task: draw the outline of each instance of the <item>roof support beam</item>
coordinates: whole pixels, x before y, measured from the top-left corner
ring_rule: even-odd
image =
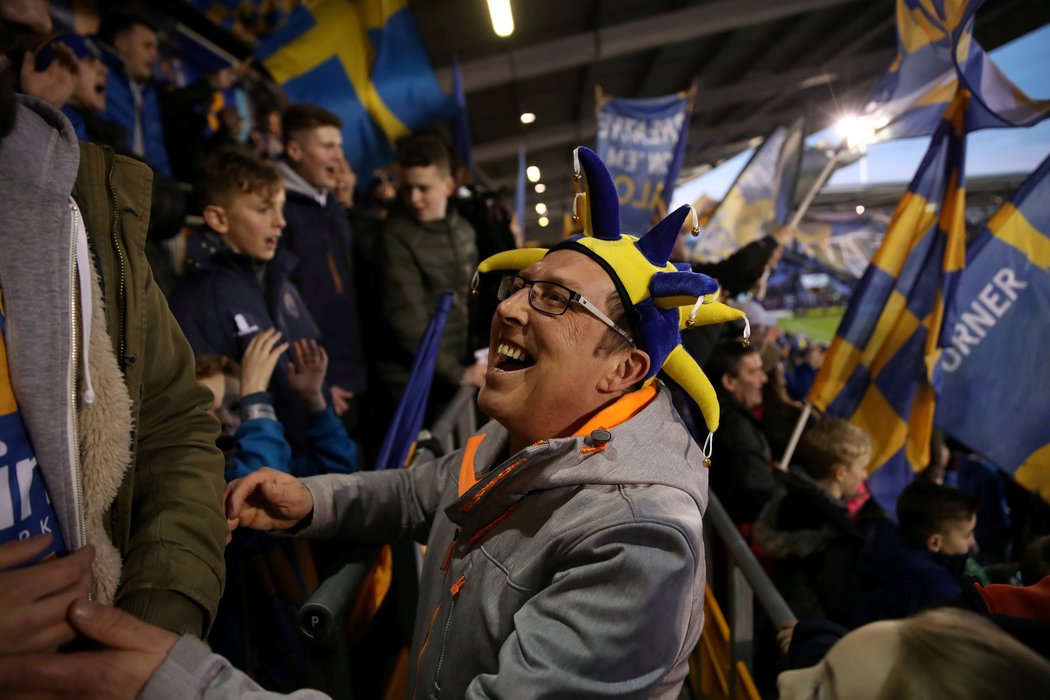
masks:
[[[469,93],[517,81],[540,76],[598,61],[626,55],[824,8],[858,0],[717,0],[711,2],[618,25],[565,37],[465,63],[461,67],[465,92]],[[436,71],[438,80],[448,90],[452,83],[450,66]]]

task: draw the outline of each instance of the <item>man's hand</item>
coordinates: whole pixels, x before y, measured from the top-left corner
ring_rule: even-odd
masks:
[[[289,342],[277,344],[281,337],[281,333],[274,328],[270,328],[259,333],[252,338],[241,360],[241,395],[245,396],[266,390],[269,385],[274,369],[279,358],[289,347]]]
[[[207,76],[208,83],[212,90],[219,91],[223,91],[233,86],[237,81],[239,77],[238,67],[228,66],[221,69]]]
[[[283,530],[290,529],[313,511],[313,500],[309,490],[295,477],[268,467],[264,467],[243,478],[235,480],[227,485],[224,496],[226,516],[232,526],[243,526],[262,531]]]
[[[68,619],[77,632],[102,644],[103,650],[63,653],[45,653],[0,657],[0,697],[24,691],[53,693],[61,697],[120,699],[130,700],[137,697],[178,639],[173,633],[148,624],[118,609],[81,599],[69,606]],[[52,697],[34,694],[30,697]]]
[[[330,388],[333,408],[337,416],[342,416],[349,408],[349,402],[354,396],[353,392],[347,390],[333,384]]]
[[[464,383],[475,386],[480,388],[484,385],[487,365],[478,362],[466,368],[464,376]]]
[[[76,58],[70,49],[61,43],[54,43],[55,57],[45,71],[36,71],[35,66],[35,56],[30,52],[25,53],[20,77],[22,89],[25,93],[42,99],[57,108],[63,107],[72,94],[79,68]]]
[[[328,357],[324,349],[313,339],[302,339],[294,342],[295,363],[288,366],[288,374],[290,383],[309,412],[317,412],[325,409],[326,404],[322,390],[328,364]]]
[[[50,534],[27,539],[0,544],[0,655],[29,652],[53,651],[76,636],[66,619],[66,612],[73,601],[90,593],[92,580],[90,566],[94,556],[94,548],[87,546],[70,555],[24,566],[47,549],[52,539]]]

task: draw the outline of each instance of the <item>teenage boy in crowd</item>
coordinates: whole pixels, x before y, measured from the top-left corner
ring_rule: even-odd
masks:
[[[282,212],[285,185],[272,164],[246,151],[230,148],[214,153],[203,165],[200,187],[205,224],[225,241],[228,248],[217,252],[197,270],[187,275],[173,292],[169,303],[196,355],[212,354],[240,359],[256,333],[275,327],[288,342],[319,338],[319,331],[288,274],[295,260],[276,252],[285,221]],[[289,379],[289,358],[282,354],[269,386],[274,398],[276,412],[294,448],[307,429],[307,414]]]
[[[288,194],[283,210],[286,226],[279,247],[293,254],[299,261],[290,274],[320,330],[330,359],[329,380],[333,407],[351,431],[356,427],[356,399],[366,389],[366,373],[357,304],[352,253],[352,235],[346,211],[338,202],[334,193],[344,158],[341,120],[334,114],[314,105],[292,105],[282,116],[282,128],[285,140],[284,158],[277,165]]]
[[[474,229],[448,204],[455,187],[448,146],[436,136],[422,135],[410,139],[401,148],[398,157],[401,174],[402,208],[387,219],[378,247],[379,270],[383,278],[381,307],[384,319],[390,330],[384,337],[388,345],[376,366],[390,407],[395,406],[406,384],[413,359],[442,292],[452,292],[454,296],[438,352],[430,404],[435,410],[444,405],[464,382],[480,386],[483,380],[484,366],[472,360],[469,338],[468,296],[472,277],[478,261]]]
[[[754,540],[773,561],[774,581],[795,614],[801,619],[830,619],[846,625],[854,602],[857,560],[866,540],[864,530],[850,519],[845,499],[856,494],[866,478],[872,450],[869,436],[861,429],[841,419],[829,418],[809,429],[802,436],[796,461],[786,475],[784,493],[775,497],[763,509],[754,527]],[[872,500],[864,508],[879,511]],[[871,522],[866,512],[864,522]]]

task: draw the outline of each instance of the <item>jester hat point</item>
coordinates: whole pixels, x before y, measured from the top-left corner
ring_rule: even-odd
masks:
[[[689,205],[684,205],[657,223],[641,238],[620,231],[618,195],[611,175],[598,156],[590,149],[580,147],[574,150],[575,179],[586,176],[586,192],[576,196],[583,201],[582,210],[573,205],[583,219],[584,233],[567,239],[550,248],[528,248],[505,251],[482,260],[477,271],[522,270],[556,250],[573,250],[586,255],[600,265],[610,276],[627,312],[628,324],[637,347],[648,354],[651,365],[645,382],[650,383],[661,369],[685,390],[699,406],[710,431],[718,429],[719,407],[714,388],[692,357],[681,345],[681,329],[724,322],[745,317],[741,311],[717,302],[718,284],[712,277],[692,271],[688,263],[672,264],[669,259],[684,221],[692,210],[694,234],[698,231],[696,214]]]

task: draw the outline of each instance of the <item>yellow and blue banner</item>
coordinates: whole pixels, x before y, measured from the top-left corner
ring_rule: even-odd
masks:
[[[870,92],[863,108],[862,119],[869,132],[867,143],[929,135],[937,128],[941,115],[961,85],[970,90],[972,97],[967,118],[967,131],[1008,126],[1028,126],[1045,117],[1050,109],[1050,101],[1031,99],[1003,74],[972,35],[975,15],[984,0],[896,0],[898,55]]]
[[[344,149],[349,161],[365,183],[373,169],[395,159],[394,145],[400,138],[456,112],[455,102],[440,89],[405,0],[317,0],[294,10],[285,25],[261,44],[256,56],[292,101],[310,103],[329,109],[343,120]]]
[[[808,398],[814,407],[849,420],[870,434],[874,450],[868,487],[883,507],[892,510],[898,494],[929,462],[929,449],[937,387],[931,373],[941,355],[943,318],[954,293],[965,258],[964,184],[966,91],[960,90],[944,114],[921,165],[897,208],[882,243],[856,289]]]
[[[1050,326],[1050,158],[1046,159],[990,221],[967,250],[966,270],[961,274],[952,307],[954,322],[946,322],[950,345],[945,348],[937,366],[940,393],[935,422],[944,430],[1009,473],[1021,484],[1050,503],[1050,404],[1045,393],[1050,384],[1050,372],[1043,341]]]
[[[860,215],[852,211],[817,212],[809,211],[799,224],[799,230],[795,238],[795,243],[803,254],[836,271],[844,273],[855,279],[861,278],[882,241],[890,220],[889,212],[868,211]]]
[[[759,146],[704,226],[704,231],[694,248],[693,257],[699,261],[717,261],[725,258],[746,244],[773,233],[788,221],[791,213],[795,186],[800,167],[803,141],[803,120],[799,119],[787,127],[779,127]]]
[[[301,0],[193,0],[194,7],[217,25],[244,38],[257,41],[268,36],[285,22],[296,7],[302,4]]]
[[[686,93],[647,99],[627,99],[604,96],[599,92],[597,99],[597,114],[598,126],[595,150],[611,172],[619,197],[621,225],[623,232],[642,237],[655,222],[667,214],[667,206],[680,170],[688,133],[694,89]]]

